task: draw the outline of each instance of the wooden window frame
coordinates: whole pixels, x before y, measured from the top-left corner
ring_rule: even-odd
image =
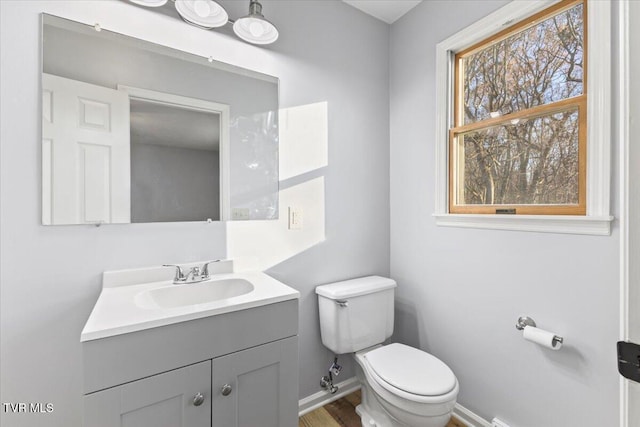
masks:
[[[613,217],[610,211],[612,191],[611,148],[614,137],[611,114],[614,100],[618,112],[623,106],[618,99],[613,99],[612,66],[613,59],[611,47],[615,42],[612,21],[614,15],[612,2],[586,0],[589,36],[588,56],[599,59],[588,63],[587,137],[586,215],[541,215],[461,214],[449,212],[449,130],[454,123],[453,104],[453,77],[455,52],[460,52],[482,40],[502,31],[516,21],[524,20],[557,3],[557,0],[531,0],[527,1],[512,1],[454,33],[436,45],[435,60],[435,122],[433,138],[426,138],[425,142],[432,145],[434,152],[433,218],[436,226],[475,229],[483,229],[607,236],[611,234]]]
[[[588,17],[586,0],[563,0],[529,17],[518,22],[499,32],[455,53],[454,61],[453,104],[453,122],[449,132],[449,165],[448,188],[449,212],[453,214],[497,214],[501,209],[520,215],[587,215],[587,106],[588,70]],[[457,154],[458,149],[457,136],[469,132],[505,124],[517,119],[532,119],[555,113],[571,111],[578,110],[578,203],[557,205],[539,204],[456,204],[456,196],[460,184],[457,175],[462,160]],[[480,120],[464,125],[463,103],[462,101],[464,80],[462,62],[465,58],[494,44],[535,26],[546,20],[580,4],[583,4],[583,78],[581,95],[546,104],[540,105],[497,117]]]

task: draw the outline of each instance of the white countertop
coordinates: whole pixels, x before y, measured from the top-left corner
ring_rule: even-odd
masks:
[[[299,292],[262,272],[244,272],[240,273],[225,273],[212,275],[211,281],[227,279],[244,279],[253,284],[254,288],[251,292],[231,298],[199,304],[169,308],[150,307],[138,304],[136,300],[143,292],[163,287],[186,286],[198,285],[198,283],[174,285],[171,280],[132,284],[120,279],[118,283],[106,273],[102,291],[81,334],[81,342],[93,340],[201,318],[299,298]],[[141,270],[130,270],[137,279],[142,279]],[[154,268],[155,277],[158,277],[158,268]],[[115,272],[121,276],[125,275],[121,272]]]

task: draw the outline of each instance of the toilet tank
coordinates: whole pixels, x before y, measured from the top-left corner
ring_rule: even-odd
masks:
[[[336,354],[352,353],[383,342],[393,334],[394,322],[394,289],[397,285],[394,280],[378,276],[369,276],[360,278],[328,284],[316,287],[316,292],[318,296],[321,333],[323,344]]]

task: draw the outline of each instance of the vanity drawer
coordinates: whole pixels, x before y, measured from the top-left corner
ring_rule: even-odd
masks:
[[[214,358],[259,345],[296,335],[298,334],[298,299],[203,318],[95,340],[82,342],[84,382],[83,393],[87,394],[191,364]]]

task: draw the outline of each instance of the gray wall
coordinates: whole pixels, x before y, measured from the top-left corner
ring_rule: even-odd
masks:
[[[618,331],[618,227],[614,222],[612,237],[582,236],[437,227],[432,216],[434,209],[435,45],[452,34],[503,5],[504,1],[427,1],[392,26],[390,39],[391,163],[391,274],[398,282],[396,335],[398,339],[428,350],[449,364],[460,381],[459,403],[489,420],[497,416],[515,427],[613,426],[618,424],[618,382],[615,347]],[[525,341],[513,325],[520,314],[531,315],[541,327],[554,330],[566,336],[566,345],[560,352],[552,352]],[[611,176],[615,179],[618,169],[614,160]],[[618,187],[615,181],[611,192],[616,197]]]
[[[276,19],[281,38],[270,49],[279,54],[273,74],[279,77],[281,108],[289,108],[324,101],[328,103],[328,166],[280,182],[283,189],[319,177],[324,177],[325,233],[324,241],[268,270],[269,274],[300,290],[300,396],[305,397],[319,391],[319,380],[326,372],[334,356],[321,344],[315,286],[333,281],[373,274],[389,275],[389,97],[388,48],[389,26],[339,1],[294,1],[263,2],[263,12],[268,19]],[[222,2],[231,16],[246,15],[246,3],[228,0]],[[339,358],[345,368],[338,381],[353,376],[351,357]]]
[[[137,143],[133,141],[131,145],[131,222],[202,221],[209,219],[220,220],[220,188],[219,151],[190,149]]]
[[[267,49],[250,46],[220,32],[205,32],[177,20],[122,2],[0,1],[0,85],[2,89],[0,143],[0,232],[0,287],[2,402],[53,402],[53,414],[1,414],[2,426],[79,426],[82,418],[80,332],[98,296],[102,271],[107,270],[225,257],[227,244],[225,223],[149,224],[44,227],[40,225],[40,44],[39,13],[43,11],[116,29],[123,28],[138,36],[153,34],[160,42],[184,49],[208,50],[217,58],[279,77],[281,106],[285,108],[327,101],[329,108],[329,165],[281,184],[285,186],[323,175],[325,186],[325,238],[321,243],[270,269],[269,273],[300,291],[300,396],[307,396],[319,390],[318,382],[332,358],[320,343],[315,285],[368,274],[389,274],[389,151],[388,26],[338,1],[263,1],[264,14],[280,28],[281,40]],[[232,18],[246,14],[246,2],[223,1]],[[343,379],[354,373],[347,360]]]

